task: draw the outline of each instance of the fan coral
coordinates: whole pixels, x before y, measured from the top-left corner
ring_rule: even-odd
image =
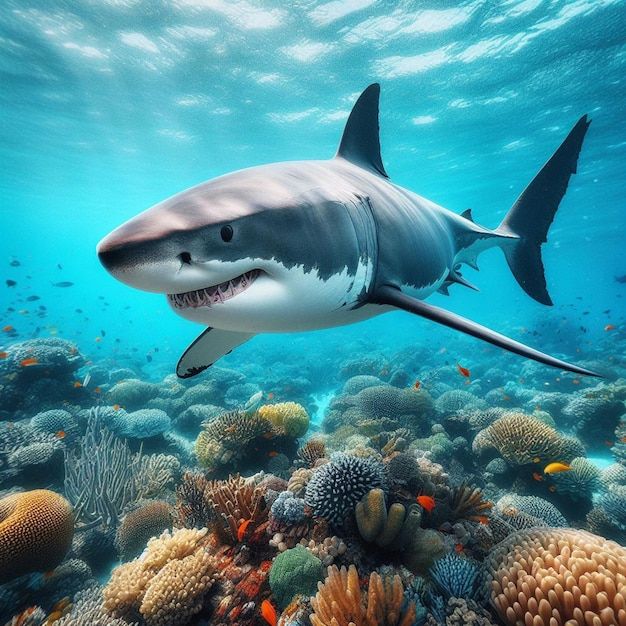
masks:
[[[202,609],[205,595],[215,580],[215,564],[205,548],[207,530],[178,529],[172,533],[165,531],[160,537],[151,539],[142,557],[117,567],[113,572],[110,580],[104,590],[104,607],[113,617],[131,617],[138,614],[142,616],[148,626],[183,626],[189,623],[190,619]]]
[[[311,439],[298,449],[297,456],[308,468],[313,468],[319,460],[326,457],[326,447],[324,441],[317,439]]]
[[[328,567],[328,575],[324,583],[319,583],[317,595],[312,599],[313,612],[310,617],[312,626],[348,626],[355,624],[362,626],[413,626],[416,620],[416,608],[414,602],[405,602],[403,585],[399,576],[382,577],[376,572],[371,572],[367,589],[367,595],[364,597],[360,588],[357,569],[352,564],[348,570],[334,566]]]
[[[387,509],[384,490],[377,488],[369,491],[355,507],[355,514],[358,528],[362,538],[367,542],[374,542],[381,547],[390,545],[398,536],[402,530],[406,516],[406,507],[399,503],[394,503]]]
[[[590,461],[584,457],[576,457],[570,463],[570,470],[565,472],[552,475],[551,478],[554,482],[558,492],[562,494],[566,494],[575,500],[590,500],[594,492],[599,490],[602,486],[600,470]]]
[[[451,597],[455,597],[467,599],[475,599],[479,589],[479,584],[480,568],[476,562],[453,553],[449,553],[436,561],[430,569],[430,576],[437,588],[444,596],[446,600]]]
[[[341,453],[332,455],[330,462],[315,470],[306,488],[305,501],[313,510],[314,514],[327,520],[338,529],[342,527],[347,516],[352,514],[357,503],[370,490],[376,488],[383,488],[385,484],[384,466],[380,463],[369,458],[358,457]]]
[[[308,429],[310,420],[306,409],[300,404],[293,402],[285,402],[281,403],[261,406],[258,410],[259,415],[270,422],[275,432],[294,438],[302,437]]]
[[[511,626],[551,626],[555,624],[612,626],[626,624],[626,549],[617,544],[582,530],[539,528],[515,533],[496,546],[488,556],[486,563],[490,579],[491,602],[504,623]]]
[[[281,608],[286,607],[296,595],[313,596],[317,588],[317,583],[324,578],[324,569],[321,561],[304,547],[299,545],[280,554],[276,557],[270,570],[269,583],[276,601]]]
[[[553,527],[566,527],[568,524],[566,519],[557,508],[550,502],[542,498],[534,496],[523,496],[515,494],[507,494],[498,500],[496,504],[496,511],[502,512],[512,508],[527,514],[539,520],[548,526]]]
[[[132,559],[142,552],[150,538],[158,536],[165,530],[171,527],[173,519],[172,513],[168,504],[162,501],[152,501],[144,504],[126,514],[117,530],[115,541],[115,546],[122,560]]]
[[[521,465],[536,462],[551,462],[555,460],[567,462],[578,456],[584,456],[584,450],[581,443],[575,438],[563,436],[557,431],[536,418],[519,413],[511,413],[499,418],[483,431],[477,435],[480,439],[482,445],[488,444],[496,449],[501,457],[513,465]]]
[[[54,569],[62,560],[70,547],[74,531],[74,518],[71,505],[67,500],[55,492],[46,490],[35,490],[8,495],[0,500],[0,583],[27,573]]]

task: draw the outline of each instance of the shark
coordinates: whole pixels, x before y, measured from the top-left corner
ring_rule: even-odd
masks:
[[[183,353],[175,369],[181,379],[195,376],[259,333],[300,332],[350,324],[395,310],[403,310],[543,364],[581,375],[598,376],[595,372],[552,356],[425,300],[436,292],[447,294],[454,285],[476,289],[462,273],[464,265],[478,270],[477,257],[488,248],[500,247],[515,279],[527,294],[543,305],[551,305],[540,251],[577,163],[589,122],[585,114],[526,187],[495,230],[478,224],[468,209],[459,215],[390,181],[382,161],[379,134],[380,84],[374,83],[361,92],[348,117],[336,155],[329,160],[308,160],[272,163],[228,173],[178,193],[122,224],[99,242],[96,253],[104,267],[117,279],[137,289],[164,294],[173,312],[206,328]]]

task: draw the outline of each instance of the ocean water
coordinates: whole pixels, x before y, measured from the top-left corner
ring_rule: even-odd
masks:
[[[500,537],[483,517],[503,515],[501,508],[477,509],[461,521],[450,512],[449,500],[464,483],[481,488],[483,500],[496,503],[504,496],[539,497],[559,509],[567,525],[626,545],[626,326],[625,197],[626,117],[626,8],[619,0],[500,0],[496,2],[381,2],[373,0],[266,2],[251,0],[85,0],[80,2],[5,0],[0,8],[0,312],[0,487],[2,495],[46,489],[67,497],[77,517],[73,541],[43,563],[19,554],[0,521],[0,625],[31,605],[41,607],[28,624],[41,624],[63,597],[59,612],[84,615],[65,624],[273,624],[306,624],[310,607],[304,600],[280,617],[288,593],[269,584],[265,566],[302,537],[325,567],[333,562],[318,546],[332,536],[335,565],[356,565],[362,580],[385,565],[394,568],[406,590],[421,576],[434,587],[419,600],[432,623],[454,623],[433,597],[477,602],[494,623],[498,618],[497,601],[458,589],[448,594],[431,564],[447,552],[489,572]],[[179,356],[204,328],[174,314],[163,295],[139,291],[117,281],[99,262],[95,247],[110,231],[147,208],[201,182],[243,168],[281,161],[333,158],[348,116],[361,91],[379,82],[381,157],[391,180],[459,214],[470,207],[477,223],[493,229],[583,114],[592,120],[573,175],[542,250],[552,308],[536,303],[518,287],[499,249],[480,256],[480,273],[468,268],[463,273],[480,291],[453,284],[449,296],[434,293],[428,300],[542,351],[602,373],[603,379],[581,377],[534,363],[405,312],[391,312],[357,324],[304,333],[258,335],[188,382],[173,377]],[[216,532],[223,520],[218,512],[191,523],[182,512],[192,480],[183,470],[221,481],[238,472],[275,492],[305,461],[297,453],[308,439],[324,442],[339,484],[350,485],[353,476],[331,452],[362,458],[384,470],[385,503],[413,504],[421,496],[435,497],[435,512],[422,512],[421,529],[435,532],[443,547],[427,564],[372,552],[354,520],[338,522],[309,491],[302,520],[234,513],[235,533]],[[93,615],[79,602],[80,581],[96,579],[105,589],[113,567],[134,557],[112,542],[128,515],[147,506],[145,499],[167,505],[170,523],[136,524],[140,548],[166,528],[209,525],[211,542],[225,544],[233,564],[246,559],[265,575],[253,593],[242,574],[228,573],[238,590],[230,607],[214,589],[198,592],[197,610],[153,621],[136,606],[124,611],[105,592],[107,611],[98,613],[102,589],[90,586]],[[119,496],[111,521],[84,509],[106,499],[84,474],[67,475],[104,449],[117,449],[129,465],[168,454],[170,478],[160,491]],[[281,422],[269,437],[242,435],[232,450],[223,442],[259,416],[256,408],[295,401],[307,414],[308,431],[291,431]],[[508,453],[503,442],[486,454],[474,438],[496,419],[495,409],[530,419],[504,438],[524,442],[524,452]],[[539,419],[558,437],[577,437],[583,446],[539,451],[525,437]],[[225,450],[209,461],[194,448],[205,421],[216,421]],[[522,512],[509,529],[557,525],[543,504],[526,510],[520,500],[510,506]],[[408,483],[391,472],[390,462],[401,454],[425,462]],[[102,451],[101,479],[111,485],[136,480],[114,472],[112,458]],[[543,471],[550,462],[570,462],[585,459],[554,476]],[[226,411],[239,411],[239,422],[218,422]],[[66,411],[66,416],[35,418],[48,410]],[[479,541],[481,526],[489,528],[491,544]],[[610,624],[626,623],[617,608]],[[626,559],[617,545],[605,552]],[[316,525],[320,518],[330,522],[326,533]],[[34,513],[45,505],[23,505]]]

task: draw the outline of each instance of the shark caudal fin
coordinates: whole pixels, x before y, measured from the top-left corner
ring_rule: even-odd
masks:
[[[552,305],[552,301],[548,293],[541,254],[541,246],[547,239],[547,234],[560,202],[566,191],[571,175],[576,173],[578,158],[587,129],[590,123],[585,115],[576,124],[560,146],[518,198],[501,223],[496,232],[504,235],[518,237],[516,241],[504,240],[501,245],[509,266],[518,283],[527,294],[542,304]]]

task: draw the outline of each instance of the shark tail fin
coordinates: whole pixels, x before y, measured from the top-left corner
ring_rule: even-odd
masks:
[[[501,244],[509,266],[518,283],[527,294],[542,304],[553,305],[547,288],[540,246],[547,241],[547,234],[561,200],[565,193],[572,174],[576,173],[578,158],[586,132],[590,122],[585,114],[576,124],[563,142],[518,198],[501,223],[496,232],[504,237]]]

